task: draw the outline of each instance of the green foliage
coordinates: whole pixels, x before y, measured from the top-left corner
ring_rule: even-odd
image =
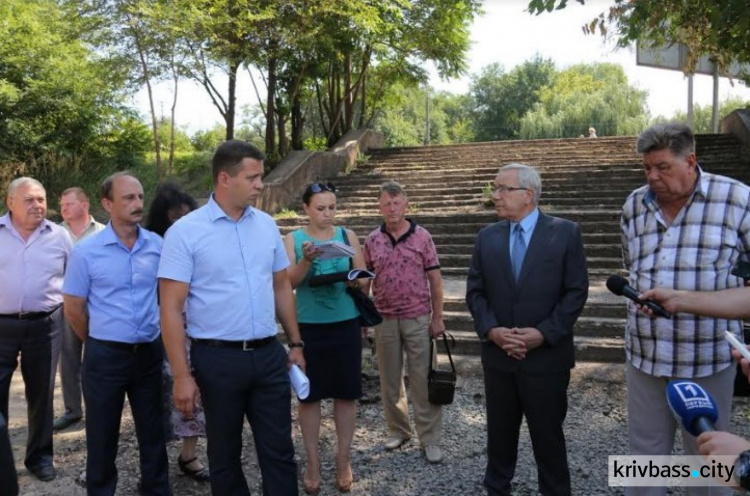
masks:
[[[143,164],[143,126],[122,107],[125,80],[121,69],[102,53],[95,53],[79,40],[83,20],[70,15],[53,0],[6,0],[0,4],[0,123],[0,186],[4,187],[12,178],[22,175],[34,176],[45,184],[50,198],[55,198],[61,190],[72,185],[79,185],[94,192],[102,178],[115,170]]]
[[[711,125],[712,119],[713,109],[712,105],[695,105],[693,111],[693,129],[695,133],[711,133],[712,129]],[[737,109],[750,108],[750,101],[746,101],[739,98],[729,98],[720,102],[718,115],[719,121],[733,111]],[[673,121],[684,122],[688,119],[686,112],[678,111],[669,119],[659,116],[660,121]]]
[[[537,56],[533,59],[525,62],[507,73],[500,64],[494,63],[482,69],[479,75],[472,77],[470,92],[476,139],[482,141],[516,139],[520,137],[521,119],[534,105],[540,97],[539,92],[552,83],[556,70],[553,61]]]
[[[314,151],[324,151],[328,149],[326,139],[322,137],[309,137],[304,139],[304,149]]]
[[[373,122],[373,127],[384,134],[388,146],[412,146],[425,143],[426,125],[425,121],[427,113],[426,102],[427,94],[423,88],[413,87],[394,87],[384,109]],[[455,95],[445,92],[434,94],[429,92],[430,104],[429,112],[430,122],[430,144],[446,144],[472,141],[473,135],[471,121],[468,111],[468,97],[461,95]]]
[[[196,132],[190,137],[190,141],[194,150],[197,151],[213,151],[219,144],[225,140],[226,131],[224,126],[220,125],[208,130],[200,130]]]
[[[284,219],[295,218],[299,217],[299,216],[296,211],[285,208],[273,215],[274,219]]]
[[[660,46],[678,43],[686,45],[688,49],[685,73],[692,73],[698,59],[704,55],[710,55],[717,63],[721,72],[735,61],[742,63],[750,62],[750,44],[747,40],[750,27],[750,11],[746,0],[634,0],[630,1],[616,0],[614,4],[590,22],[584,29],[589,32],[616,39],[619,46],[626,47],[638,41],[647,45]],[[528,10],[534,14],[565,8],[569,0],[529,0]],[[746,75],[746,80],[750,81],[750,75]],[[581,4],[585,0],[576,0]]]
[[[563,138],[576,137],[581,135],[588,136],[588,128],[592,126],[596,129],[598,136],[635,135],[647,127],[649,118],[646,108],[647,93],[633,88],[628,85],[623,69],[617,64],[577,64],[557,74],[550,85],[542,88],[539,92],[539,100],[534,106],[520,121],[520,136],[525,139],[542,138]]]

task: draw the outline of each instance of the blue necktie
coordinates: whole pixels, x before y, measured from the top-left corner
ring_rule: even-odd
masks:
[[[523,227],[518,223],[514,228],[514,240],[511,255],[511,259],[515,280],[518,281],[518,280],[523,263],[527,247],[523,234]]]

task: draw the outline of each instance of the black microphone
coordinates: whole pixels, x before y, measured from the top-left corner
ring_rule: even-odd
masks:
[[[647,306],[653,313],[667,319],[671,319],[672,315],[668,312],[657,302],[650,300],[640,300],[638,297],[639,293],[632,287],[628,283],[626,279],[618,275],[611,275],[607,280],[606,285],[609,290],[616,295],[620,296],[624,296],[638,304]]]

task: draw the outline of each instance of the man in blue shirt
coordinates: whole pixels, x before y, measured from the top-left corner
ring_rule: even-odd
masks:
[[[100,190],[101,203],[112,219],[100,233],[77,244],[74,248],[63,286],[65,316],[73,329],[85,344],[82,383],[87,412],[86,432],[87,440],[87,491],[89,495],[114,495],[117,481],[116,461],[121,417],[126,393],[131,406],[140,452],[142,494],[169,495],[168,466],[162,417],[161,375],[163,355],[159,332],[156,278],[162,244],[161,237],[138,226],[143,214],[143,189],[139,181],[128,172],[119,172],[105,179]]]
[[[201,397],[205,413],[212,492],[213,496],[250,494],[241,464],[243,417],[247,418],[254,435],[265,495],[284,496],[299,494],[291,430],[291,397],[287,366],[294,363],[304,368],[304,356],[296,319],[295,300],[286,270],[289,263],[278,229],[271,217],[253,207],[262,190],[263,152],[245,142],[231,139],[218,147],[212,161],[214,191],[207,204],[178,220],[166,234],[159,270],[162,326],[165,346],[174,376],[174,402],[188,418]],[[288,354],[277,338],[276,316],[282,322],[290,347]],[[185,348],[186,331],[191,341],[192,376],[187,363]],[[187,332],[184,327],[182,313],[187,301]]]

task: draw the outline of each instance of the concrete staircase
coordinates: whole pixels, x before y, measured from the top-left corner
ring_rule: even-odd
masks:
[[[337,187],[338,223],[354,230],[362,239],[382,222],[377,207],[378,186],[386,179],[396,179],[406,187],[411,207],[410,216],[430,231],[437,246],[446,288],[446,327],[457,339],[456,352],[460,354],[475,354],[480,350],[471,319],[463,300],[466,274],[476,234],[481,228],[497,220],[494,210],[484,202],[490,198],[483,190],[494,178],[499,167],[510,162],[520,162],[536,166],[542,175],[543,189],[540,207],[545,212],[579,222],[584,233],[591,284],[589,300],[575,329],[578,360],[621,361],[624,357],[622,337],[625,313],[624,301],[608,292],[603,283],[610,274],[622,271],[619,228],[620,209],[627,195],[645,182],[640,156],[635,153],[635,137],[612,138],[510,141],[443,146],[394,148],[373,150],[366,163],[345,177],[329,178]],[[750,165],[741,158],[739,141],[731,135],[698,135],[697,153],[702,169],[750,182]],[[306,223],[303,217],[277,220],[283,234]]]

